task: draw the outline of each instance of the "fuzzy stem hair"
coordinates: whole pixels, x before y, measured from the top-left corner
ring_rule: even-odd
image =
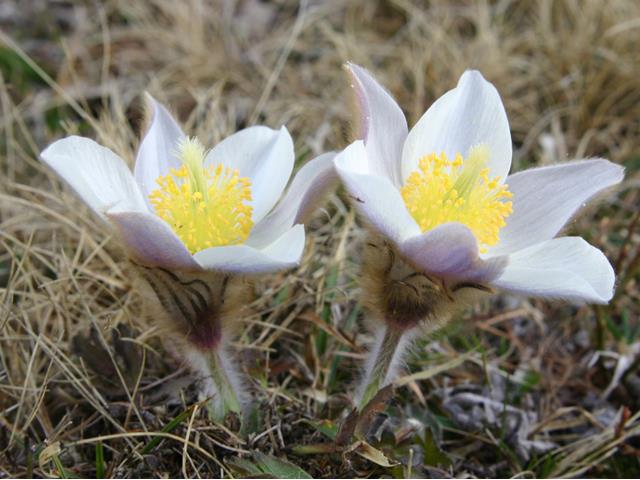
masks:
[[[232,354],[226,347],[239,323],[237,319],[247,301],[249,284],[240,278],[213,272],[195,272],[173,271],[136,265],[137,270],[154,295],[147,298],[155,316],[171,334],[166,336],[166,341],[172,349],[183,355],[191,366],[203,378],[202,396],[211,398],[209,405],[209,416],[216,421],[222,421],[229,412],[241,415],[247,396]]]
[[[234,365],[230,353],[223,347],[215,349],[211,350],[203,354],[208,374],[207,380],[206,393],[212,398],[208,404],[209,410],[209,416],[213,421],[220,422],[224,420],[228,413],[235,413],[241,417],[245,397],[243,385],[238,372]]]
[[[376,336],[376,341],[369,355],[363,378],[356,395],[356,402],[361,412],[364,408],[379,391],[393,380],[398,366],[413,338],[422,331],[431,330],[443,324],[455,308],[461,304],[444,280],[433,277],[416,269],[411,263],[400,254],[391,242],[375,234],[370,234],[365,241],[363,252],[361,285],[363,294],[363,303],[372,320],[371,327]]]
[[[411,334],[392,325],[388,325],[382,324],[377,327],[375,344],[369,354],[364,376],[363,377],[356,398],[359,412],[364,408],[380,390],[391,382],[395,376],[398,366],[402,360],[410,341]]]

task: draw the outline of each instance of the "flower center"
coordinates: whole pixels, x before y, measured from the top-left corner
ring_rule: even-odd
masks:
[[[177,154],[183,164],[177,169],[172,168],[170,174],[159,177],[156,181],[159,187],[149,194],[150,203],[154,206],[157,215],[169,224],[191,253],[215,246],[239,244],[246,240],[253,225],[252,216],[252,207],[246,203],[251,201],[251,185],[248,178],[239,177],[238,170],[220,165],[204,168],[205,149],[196,138],[186,138],[179,143]]]
[[[464,224],[472,231],[477,240],[480,252],[485,253],[488,247],[497,244],[499,240],[499,230],[506,225],[505,220],[512,212],[511,193],[506,185],[499,183],[500,177],[489,178],[489,170],[486,166],[489,155],[487,146],[481,145],[471,149],[465,161],[459,153],[451,162],[444,153],[431,153],[420,159],[418,169],[410,174],[400,191],[409,212],[424,232],[444,223],[457,222]]]

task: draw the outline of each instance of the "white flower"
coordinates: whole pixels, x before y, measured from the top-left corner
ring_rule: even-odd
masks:
[[[262,126],[250,127],[230,136],[208,151],[195,139],[187,137],[164,107],[148,96],[153,112],[151,125],[140,145],[133,175],[122,158],[88,138],[72,136],[55,142],[41,153],[42,160],[62,177],[95,212],[113,226],[134,260],[146,266],[188,271],[217,271],[239,274],[264,273],[292,267],[299,263],[305,243],[304,227],[301,223],[313,210],[318,200],[332,185],[334,177],[333,154],[324,154],[310,161],[298,172],[286,194],[280,199],[294,167],[293,142],[286,128],[275,130]]]
[[[615,279],[613,269],[603,253],[579,237],[554,238],[584,203],[600,191],[620,182],[624,175],[621,167],[603,159],[588,159],[524,171],[507,176],[511,167],[512,145],[507,116],[497,90],[476,71],[465,71],[456,87],[437,100],[410,131],[400,108],[387,92],[362,67],[347,65],[359,103],[363,130],[361,139],[348,146],[335,160],[337,171],[360,213],[374,229],[393,243],[401,256],[418,270],[446,281],[475,282],[526,295],[605,303],[612,298]]]

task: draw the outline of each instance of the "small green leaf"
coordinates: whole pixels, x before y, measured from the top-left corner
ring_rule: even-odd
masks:
[[[253,433],[257,433],[260,428],[261,422],[261,414],[262,412],[257,403],[252,403],[247,410],[243,412],[241,424],[240,434],[242,437],[246,437]]]
[[[101,441],[97,441],[95,448],[96,468],[96,478],[102,479],[105,475],[104,454],[103,446]]]
[[[19,91],[24,92],[34,85],[41,85],[45,83],[38,73],[13,50],[6,48],[0,48],[0,71],[5,79],[18,88]]]
[[[166,433],[170,432],[190,416],[195,405],[189,408],[177,416],[163,427],[161,431],[162,433]],[[141,451],[142,455],[148,454],[162,441],[164,437],[160,436],[155,436],[149,441]]]
[[[289,479],[312,478],[308,473],[296,465],[286,460],[256,451],[251,454],[252,459],[234,458],[228,461],[227,464],[243,476],[254,476],[258,475],[262,476],[266,475],[269,478],[278,478]]]
[[[338,432],[338,425],[334,422],[330,420],[326,419],[321,421],[310,421],[306,420],[305,422],[314,428],[319,432],[326,436],[332,440],[335,440]]]
[[[52,460],[58,472],[59,477],[65,479],[70,478],[67,471],[66,470],[63,466],[58,456],[59,455],[54,454],[53,456],[52,454]]]
[[[329,370],[327,382],[327,389],[331,392],[335,391],[335,387],[341,385],[336,381],[340,364],[343,360],[343,357],[338,353],[347,351],[347,347],[341,346],[337,350],[338,354],[333,354]],[[357,303],[349,315],[344,325],[345,331],[351,331],[356,323],[356,321],[361,310],[361,306]]]
[[[337,284],[338,276],[338,267],[333,267],[326,276],[325,281],[325,290],[328,292],[325,297],[325,303],[322,308],[321,317],[327,324],[331,324],[331,303],[335,295],[333,290]],[[317,333],[316,340],[316,349],[319,355],[325,354],[328,336],[325,331],[322,330]]]
[[[611,317],[607,315],[605,319],[607,326],[608,329],[613,336],[615,340],[619,342],[620,341],[622,340],[624,334],[621,328],[617,325],[616,324]]]
[[[424,436],[421,440],[424,458],[424,464],[437,467],[448,467],[452,465],[451,460],[447,456],[438,446],[432,434],[429,430],[426,430]]]
[[[258,466],[254,464],[251,460],[244,458],[233,458],[226,461],[226,464],[234,470],[234,473],[238,474],[239,476],[248,478],[262,475],[263,473]]]
[[[289,286],[287,285],[286,285],[278,291],[275,297],[274,303],[277,305],[284,303],[289,296],[290,292]]]

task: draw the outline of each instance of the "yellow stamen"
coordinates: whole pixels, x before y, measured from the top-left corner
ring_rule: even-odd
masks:
[[[487,247],[497,244],[499,240],[499,230],[506,225],[505,219],[512,213],[511,193],[506,185],[500,183],[500,177],[489,178],[489,171],[486,167],[490,152],[486,146],[482,145],[471,149],[468,158],[464,160],[459,153],[452,161],[448,159],[444,152],[440,154],[432,153],[420,159],[418,169],[410,174],[401,190],[402,196],[409,211],[423,232],[448,222],[458,222],[467,226],[475,235],[481,252],[487,252]]]
[[[149,198],[157,214],[169,224],[191,253],[215,246],[239,244],[246,240],[253,226],[252,215],[252,207],[246,203],[251,201],[251,185],[249,179],[239,176],[238,170],[220,165],[205,168],[203,164],[206,154],[204,147],[196,138],[186,138],[179,143],[177,154],[183,164],[177,169],[172,169],[169,175],[159,177],[156,181],[159,187],[150,193]]]

